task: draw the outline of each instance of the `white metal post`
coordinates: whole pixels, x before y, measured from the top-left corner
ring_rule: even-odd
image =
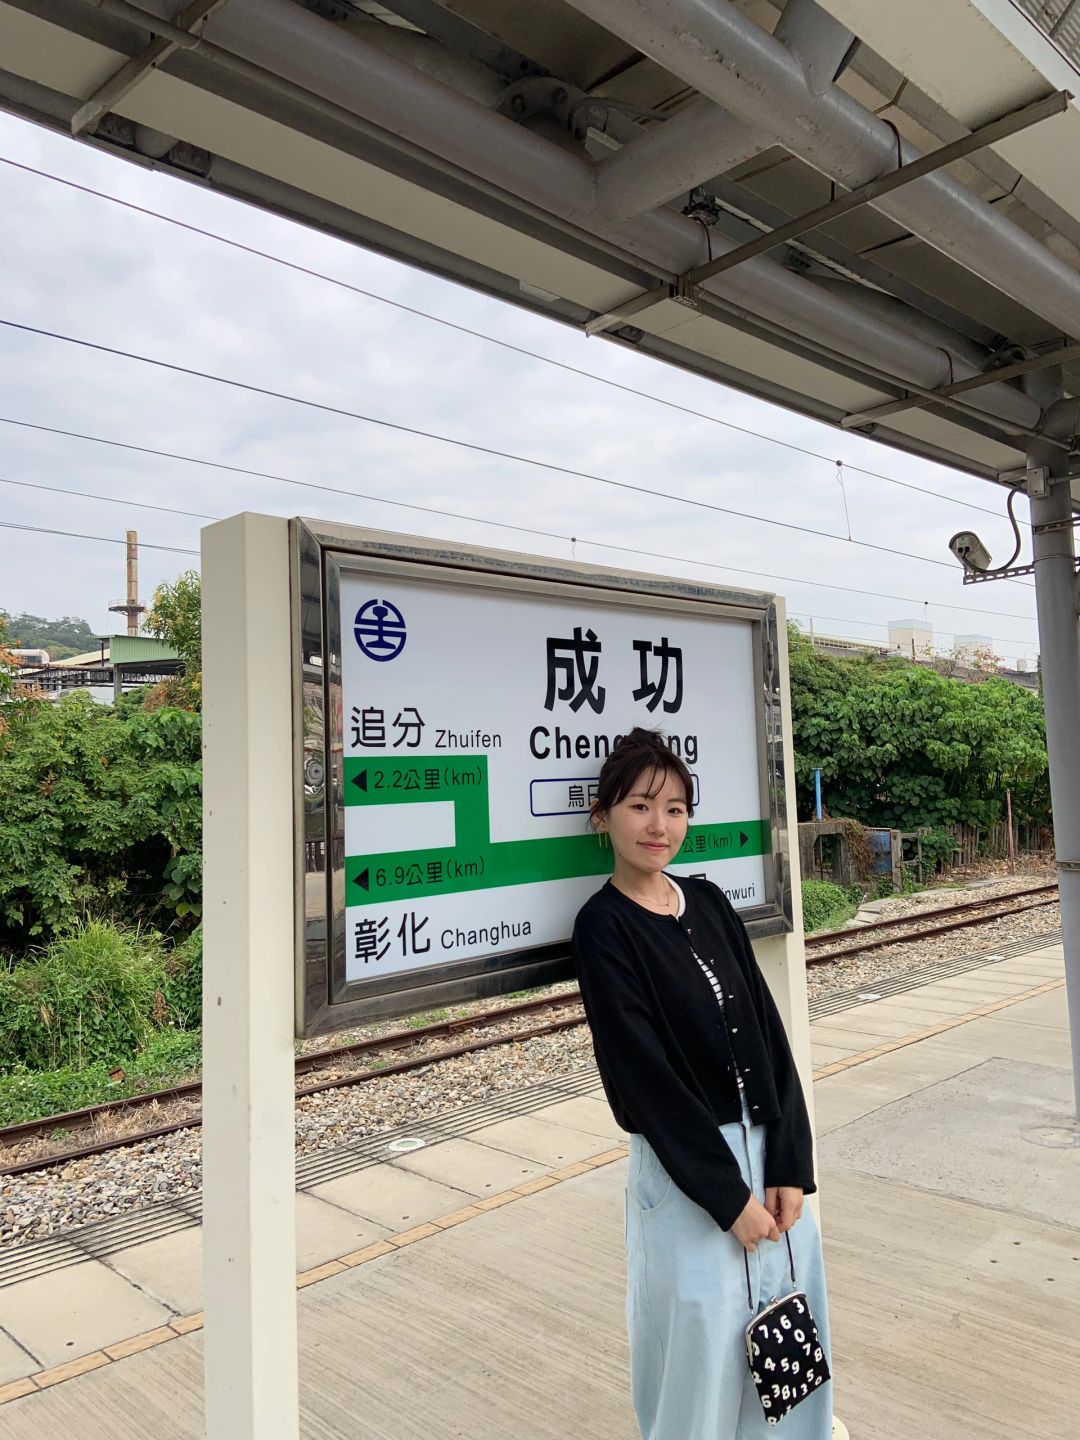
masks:
[[[210,526],[202,532],[204,804],[204,1063],[203,1096],[205,1368],[206,1434],[209,1440],[294,1440],[299,1430],[295,1269],[294,1057],[292,735],[289,579],[287,521],[247,513]]]

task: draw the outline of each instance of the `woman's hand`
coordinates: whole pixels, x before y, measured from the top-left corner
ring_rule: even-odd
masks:
[[[731,1231],[748,1252],[754,1253],[759,1242],[766,1239],[774,1241],[779,1240],[779,1231],[774,1216],[752,1195],[745,1207],[731,1226]]]
[[[767,1187],[764,1208],[775,1221],[780,1235],[790,1230],[801,1216],[804,1202],[804,1191],[797,1187]]]

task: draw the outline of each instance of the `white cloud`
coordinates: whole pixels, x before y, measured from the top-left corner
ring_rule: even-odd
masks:
[[[5,256],[2,317],[362,413],[680,496],[843,534],[846,520],[833,465],[577,376],[34,175],[0,165],[0,230]],[[710,563],[886,592],[898,600],[847,595],[793,581],[757,582],[787,595],[792,613],[815,616],[817,629],[885,640],[884,622],[930,605],[937,632],[991,632],[1006,657],[1035,653],[1035,637],[1034,614],[1033,590],[1007,585],[963,591],[958,573],[493,457],[6,328],[0,331],[0,415],[578,538],[577,558],[636,569],[723,578],[691,564],[622,555],[592,543],[602,541]],[[827,428],[377,256],[6,117],[0,117],[0,156],[46,169],[574,366],[729,422],[993,509],[1000,497],[986,484]],[[128,527],[147,541],[198,549],[199,521],[138,509],[135,499],[221,516],[245,509],[297,514],[567,557],[570,544],[173,461],[0,424],[0,477],[122,497],[121,506],[0,485],[0,519],[121,538]],[[124,590],[122,547],[0,530],[0,607],[47,614],[80,613],[103,634],[114,627],[105,607]],[[975,523],[997,553],[1007,548],[1004,523],[849,470],[846,483],[853,533],[859,539],[939,558],[952,531]],[[195,561],[144,548],[140,561],[142,594]],[[969,614],[937,606],[968,606],[997,613]],[[753,578],[728,570],[733,583],[754,586]]]

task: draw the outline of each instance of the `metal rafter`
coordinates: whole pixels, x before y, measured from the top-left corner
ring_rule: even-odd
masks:
[[[147,75],[175,52],[179,42],[164,35],[155,35],[145,50],[129,59],[77,109],[71,123],[71,134],[78,136],[93,128],[103,116],[136,87]],[[195,0],[177,15],[171,27],[193,35],[197,27],[224,4],[226,0]]]
[[[843,429],[854,429],[909,409],[924,408],[935,403],[944,403],[951,397],[980,388],[984,385],[1014,378],[1058,365],[1063,365],[1080,360],[1080,345],[1070,345],[951,384],[927,395],[913,395],[845,416],[841,423]]]
[[[711,278],[874,201],[910,183],[943,168],[968,155],[1063,112],[1073,97],[1069,91],[1057,91],[1037,102],[1004,115],[960,139],[940,147],[792,220],[729,252],[680,276],[675,288],[662,287],[635,297],[625,305],[590,322],[585,329],[590,336],[604,331],[672,297],[685,304],[693,304],[693,288]]]

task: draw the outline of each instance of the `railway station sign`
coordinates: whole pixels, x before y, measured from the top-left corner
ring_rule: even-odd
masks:
[[[766,595],[297,520],[292,522],[298,907],[297,1028],[302,1035],[364,1017],[387,1016],[571,978],[569,943],[575,912],[611,871],[612,860],[587,823],[601,766],[618,737],[637,724],[660,729],[693,776],[695,813],[672,872],[709,877],[724,889],[755,935],[791,929],[781,794],[782,743],[774,600]]]

